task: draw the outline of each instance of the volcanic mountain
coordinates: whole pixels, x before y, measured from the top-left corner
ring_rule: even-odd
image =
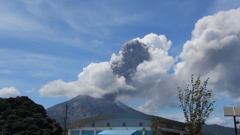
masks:
[[[48,116],[56,120],[59,124],[63,125],[63,119],[61,119],[65,116],[66,104],[68,105],[68,115],[67,120],[68,118],[67,124],[69,124],[89,117],[106,114],[117,113],[137,113],[144,114],[141,112],[137,111],[132,108],[131,108],[117,100],[115,100],[114,96],[110,95],[107,95],[102,98],[96,98],[85,95],[80,95],[66,102],[65,102],[58,104],[47,109],[46,108],[47,114]],[[223,135],[234,135],[234,129],[232,128],[225,127],[218,125],[203,125],[203,134],[210,135],[216,135],[214,134]],[[240,132],[239,129],[238,132]]]
[[[66,103],[68,107],[67,124],[69,124],[80,120],[86,118],[99,115],[115,113],[138,113],[142,114],[142,112],[137,111],[127,106],[126,105],[110,96],[106,96],[102,98],[96,98],[85,95],[80,95],[66,102],[61,103],[53,106],[47,109],[46,108],[47,114],[48,116],[54,119],[60,124],[62,125],[63,121],[63,119],[62,119],[65,115]]]

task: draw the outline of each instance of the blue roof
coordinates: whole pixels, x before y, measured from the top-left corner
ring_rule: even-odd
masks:
[[[135,130],[105,130],[97,134],[100,135],[141,135],[141,133],[139,131]]]

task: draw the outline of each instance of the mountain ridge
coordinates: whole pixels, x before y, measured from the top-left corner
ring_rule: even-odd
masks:
[[[99,115],[114,113],[138,113],[143,114],[143,113],[129,107],[123,103],[111,97],[96,98],[85,95],[79,95],[74,98],[67,101],[53,106],[47,109],[46,109],[48,117],[49,116],[55,119],[58,123],[62,124],[63,119],[62,119],[65,115],[66,103],[68,106],[67,124],[69,124],[78,121],[82,119],[91,117]]]

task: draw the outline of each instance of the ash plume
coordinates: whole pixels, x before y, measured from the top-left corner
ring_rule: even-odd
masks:
[[[175,58],[169,54],[169,49],[173,43],[163,35],[157,35],[152,33],[147,35],[142,38],[137,38],[128,42],[123,45],[121,50],[118,55],[112,54],[111,61],[96,63],[92,63],[85,67],[79,75],[77,81],[67,82],[60,80],[54,80],[41,87],[39,91],[42,96],[56,97],[61,96],[65,96],[72,98],[78,95],[88,95],[94,97],[102,97],[107,96],[110,100],[118,99],[125,100],[142,99],[146,101],[137,107],[137,109],[146,113],[155,113],[155,110],[166,107],[180,107],[177,101],[178,97],[178,91],[177,87],[184,88],[190,83],[191,74],[198,75],[202,75],[202,81],[209,77],[209,89],[213,90],[216,100],[219,95],[232,99],[236,103],[240,103],[240,86],[239,81],[240,69],[240,59],[239,55],[240,49],[240,27],[239,23],[240,13],[240,8],[218,13],[214,15],[205,17],[201,19],[195,24],[195,28],[192,32],[192,38],[184,43],[182,52]]]
[[[125,43],[122,47],[121,52],[120,50],[118,57],[117,55],[113,61],[112,60],[111,68],[113,72],[113,74],[119,76],[123,76],[126,80],[127,85],[132,83],[131,79],[134,74],[136,73],[137,67],[138,65],[144,61],[149,61],[150,57],[150,55],[148,51],[148,47],[143,43],[138,41],[139,40],[130,40],[129,42]]]

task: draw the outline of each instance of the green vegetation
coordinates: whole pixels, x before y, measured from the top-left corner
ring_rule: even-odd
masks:
[[[207,84],[209,79],[205,80],[202,86],[201,87],[201,83],[200,76],[197,77],[196,81],[194,81],[193,76],[192,74],[191,81],[192,87],[193,88],[189,89],[189,86],[185,89],[184,90],[179,88],[179,95],[180,105],[182,108],[187,126],[187,127],[189,131],[190,135],[201,135],[202,133],[202,124],[204,124],[206,120],[206,118],[208,118],[210,114],[213,110],[213,107],[214,101],[211,101],[210,99],[212,91],[207,89]]]
[[[43,106],[37,104],[27,97],[17,97],[15,98],[5,98],[7,99],[0,98],[0,133],[3,135],[59,135],[62,133],[62,129],[58,123],[53,119],[52,119],[46,115],[46,112]]]

